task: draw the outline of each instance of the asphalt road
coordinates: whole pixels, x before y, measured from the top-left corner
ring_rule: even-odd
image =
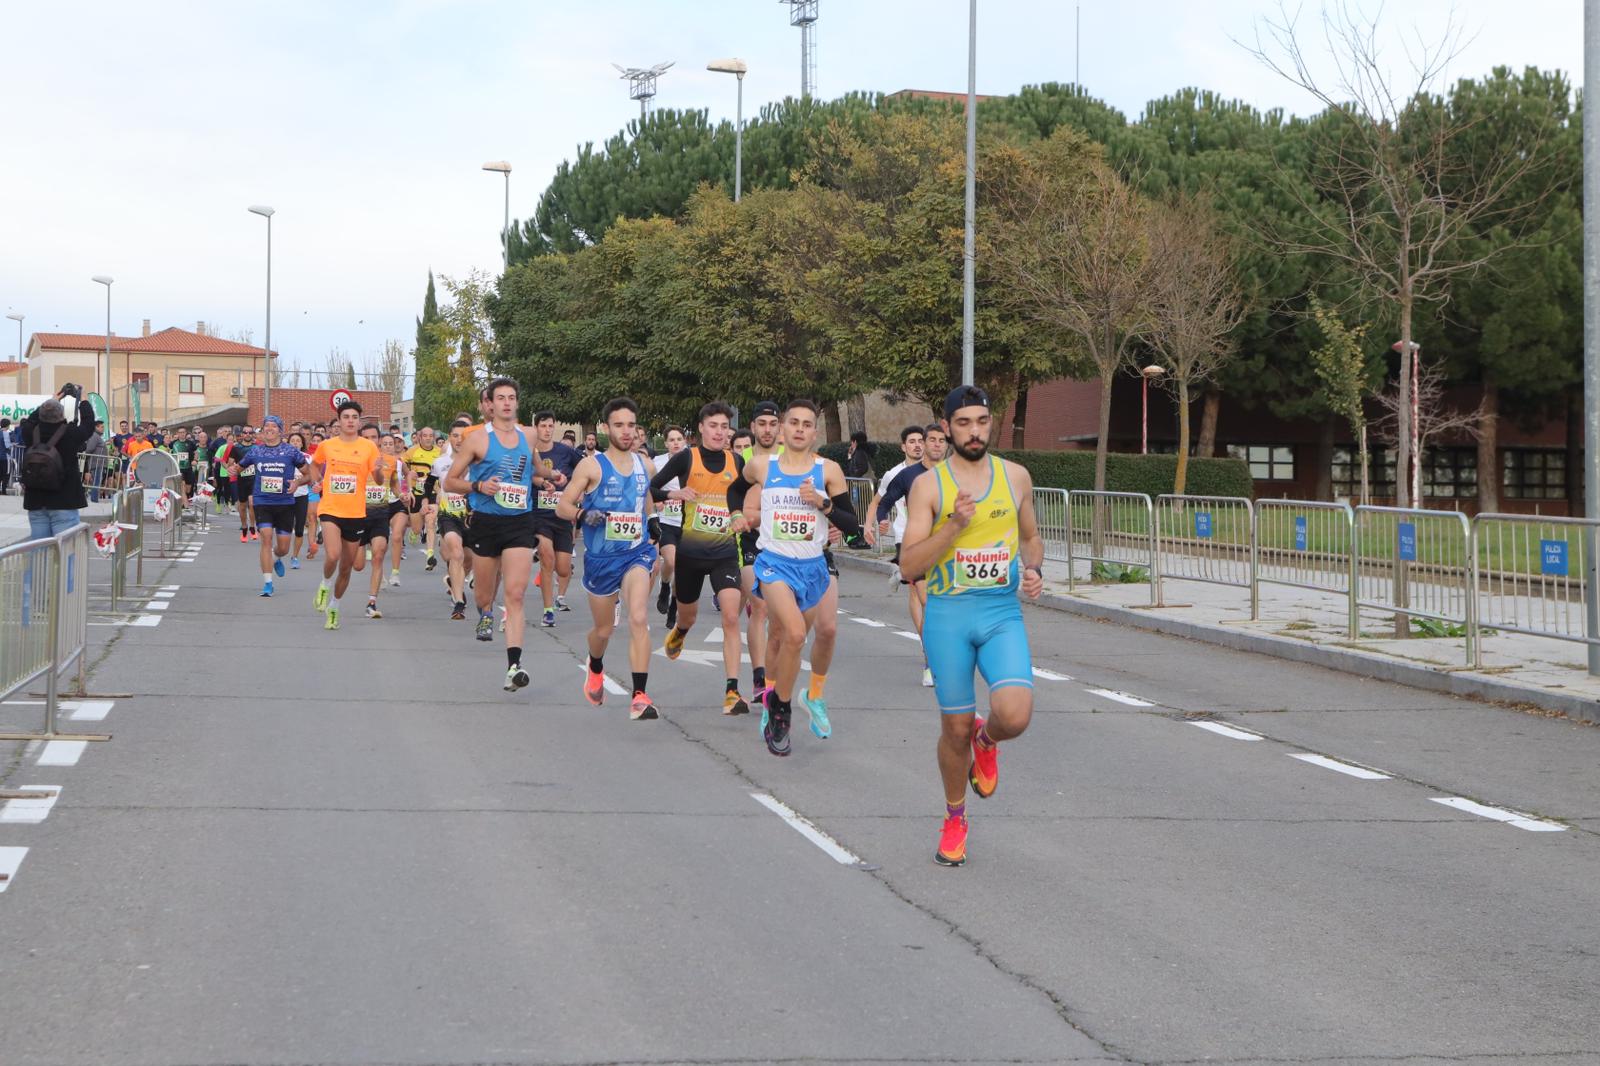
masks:
[[[343,629],[326,634],[311,607],[312,571],[291,572],[271,601],[256,598],[255,549],[213,532],[195,559],[167,567],[157,622],[92,630],[113,644],[97,661],[89,687],[118,698],[78,709],[116,735],[65,766],[72,753],[0,745],[5,785],[59,785],[53,807],[0,809],[0,872],[15,871],[0,899],[0,1064],[419,1064],[869,1062],[1600,1063],[1600,730],[1035,609],[1028,617],[1039,677],[1034,728],[1003,750],[999,794],[973,803],[968,866],[950,871],[931,861],[943,805],[932,753],[938,722],[902,606],[877,575],[846,569],[840,648],[828,685],[835,737],[817,741],[798,718],[792,758],[767,755],[754,717],[721,717],[719,666],[653,658],[651,688],[665,719],[632,724],[621,695],[595,710],[580,698],[584,605],[526,638],[533,688],[505,695],[501,646],[475,643],[415,553],[377,622],[349,595]],[[772,797],[826,834],[820,846],[755,796]],[[714,654],[708,611],[689,648]],[[30,725],[38,708],[8,706],[0,721]],[[607,667],[625,682],[626,654],[619,634]]]

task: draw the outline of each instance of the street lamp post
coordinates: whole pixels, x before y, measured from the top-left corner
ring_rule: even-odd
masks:
[[[738,203],[741,199],[742,181],[742,81],[749,68],[744,61],[736,58],[713,61],[706,66],[709,71],[731,73],[737,77],[736,148],[734,188],[734,202]]]
[[[104,275],[95,275],[91,280],[106,287],[107,314],[106,319],[105,375],[103,384],[100,374],[98,359],[96,369],[96,389],[104,398],[107,391],[115,391],[109,389],[112,370],[111,341],[111,288],[114,278]],[[107,417],[109,421],[111,406],[108,400],[107,407]],[[131,417],[131,394],[128,398],[130,419]]]
[[[505,180],[505,197],[504,218],[502,232],[503,260],[503,273],[509,270],[509,177],[512,169],[510,163],[502,160],[485,163],[481,168],[485,171],[503,173]]]
[[[1164,368],[1156,364],[1151,364],[1141,368],[1140,373],[1142,380],[1142,418],[1141,455],[1148,454],[1148,392],[1150,381],[1160,379],[1165,373]]]
[[[965,223],[963,265],[963,307],[962,384],[971,386],[974,382],[975,263],[976,259],[975,229],[976,113],[976,56],[977,0],[970,0],[969,23],[969,68],[966,123]]]
[[[1586,108],[1582,120],[1583,215],[1584,385],[1584,516],[1591,520],[1600,517],[1600,471],[1595,467],[1600,451],[1600,108]],[[1592,637],[1600,633],[1600,536],[1590,527],[1585,543],[1584,566],[1586,633]],[[1600,0],[1584,0],[1584,65],[1587,84],[1600,85]],[[1588,645],[1587,669],[1591,676],[1600,676],[1600,644]],[[1579,471],[1568,470],[1567,477],[1578,477]]]
[[[264,366],[264,394],[262,418],[270,414],[270,396],[272,369],[272,353],[270,341],[271,317],[271,245],[272,217],[275,212],[273,207],[261,205],[252,205],[248,210],[267,219],[266,304],[266,332]]]
[[[18,326],[18,351],[17,360],[20,364],[23,354],[23,323],[25,316],[20,313],[8,313],[6,317],[17,322]]]

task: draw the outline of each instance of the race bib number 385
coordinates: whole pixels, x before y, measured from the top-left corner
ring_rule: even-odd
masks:
[[[1002,587],[1009,584],[1011,564],[1011,552],[1007,546],[969,549],[957,548],[955,552],[955,586],[967,588],[987,588]]]
[[[369,485],[365,489],[365,499],[368,506],[376,506],[383,503],[386,491],[384,486],[380,485]]]

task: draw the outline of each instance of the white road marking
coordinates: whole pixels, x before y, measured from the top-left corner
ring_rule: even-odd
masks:
[[[163,600],[170,600],[175,596],[175,592],[171,591],[158,591],[152,594],[155,598]]]
[[[631,696],[630,692],[607,674],[602,674],[604,687],[606,691],[614,695]],[[586,660],[580,660],[577,664],[587,677],[588,669]]]
[[[179,585],[168,585],[166,586],[161,586],[160,590],[164,592],[177,592],[182,587]]]
[[[0,893],[3,893],[16,878],[18,870],[28,850],[26,847],[0,847]]]
[[[1071,676],[1062,674],[1048,670],[1035,667],[1032,670],[1033,675],[1042,679],[1054,681],[1070,681],[1074,680]]]
[[[1502,822],[1524,830],[1539,832],[1564,832],[1567,827],[1512,810],[1484,805],[1461,797],[1442,798],[1438,797],[1430,797],[1432,801],[1464,812]]]
[[[45,743],[44,747],[37,760],[37,766],[76,766],[89,742],[79,740],[52,740]]]
[[[895,630],[897,635],[919,643],[921,642],[921,637],[914,632]]]
[[[1203,721],[1191,721],[1192,725],[1228,738],[1247,741],[1258,741],[1264,738],[1260,735],[1215,722]]]
[[[886,624],[873,619],[862,616],[855,616],[850,619],[859,624],[874,628],[888,628]]]
[[[1290,753],[1290,757],[1363,780],[1391,780],[1390,775],[1320,755],[1305,753]]]
[[[107,700],[88,700],[75,703],[67,702],[62,705],[72,712],[70,716],[74,721],[103,721],[113,706],[113,701]]]
[[[1096,688],[1090,688],[1088,692],[1127,705],[1139,707],[1146,707],[1155,706],[1152,702],[1144,700],[1136,696],[1118,691]]]
[[[751,798],[775,813],[793,828],[840,864],[853,865],[862,862],[859,858],[786,805],[769,795],[761,793],[752,793]]]
[[[152,600],[145,605],[145,610],[152,611],[164,611],[170,608],[170,603],[166,601]]]
[[[111,621],[86,623],[91,626],[118,626],[151,627],[158,626],[162,620],[163,616],[158,614],[142,614],[129,619],[120,619]]]
[[[701,650],[685,648],[679,653],[679,660],[719,669],[723,669],[723,657],[721,651]],[[741,662],[748,664],[752,662],[747,650],[741,650]],[[802,671],[810,671],[811,667],[809,660],[801,659],[801,667]],[[657,647],[652,654],[667,659],[663,648]],[[719,644],[721,637],[719,629],[717,637]]]
[[[20,790],[48,792],[48,797],[35,799],[11,799],[6,801],[4,807],[0,807],[0,823],[13,824],[39,824],[45,820],[59,797],[61,786],[47,785],[25,785],[16,787]]]

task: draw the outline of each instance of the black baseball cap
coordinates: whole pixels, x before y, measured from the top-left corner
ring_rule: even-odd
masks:
[[[962,408],[973,406],[990,407],[990,400],[986,392],[974,385],[962,385],[951,391],[945,399],[943,410],[945,420],[949,419]]]
[[[765,400],[757,403],[754,407],[750,416],[752,421],[756,418],[768,415],[775,417],[781,417],[782,413],[778,405],[773,401]]]

